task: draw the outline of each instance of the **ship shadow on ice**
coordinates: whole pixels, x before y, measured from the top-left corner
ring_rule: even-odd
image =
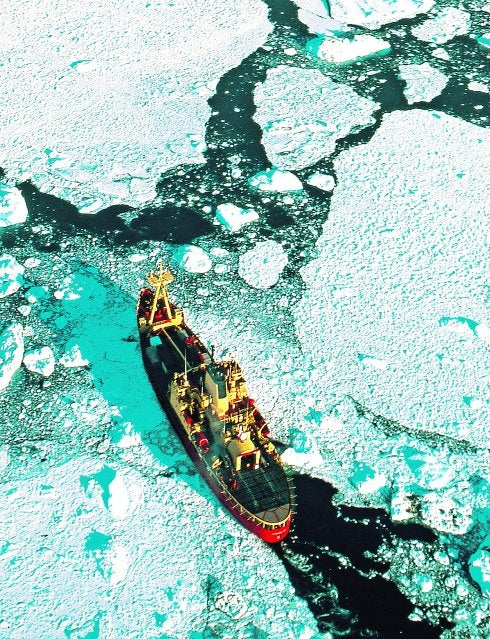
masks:
[[[430,543],[436,539],[434,533],[425,527],[416,525],[393,524],[384,510],[336,506],[331,501],[337,490],[323,481],[303,475],[295,475],[293,480],[297,497],[297,513],[291,533],[281,544],[274,548],[284,564],[298,595],[305,598],[319,625],[320,632],[331,632],[332,637],[391,639],[397,635],[407,639],[438,638],[442,631],[452,626],[442,620],[437,628],[426,621],[411,621],[409,617],[415,607],[398,589],[396,585],[384,577],[389,565],[377,554],[382,542],[388,543],[396,537],[421,540]]]

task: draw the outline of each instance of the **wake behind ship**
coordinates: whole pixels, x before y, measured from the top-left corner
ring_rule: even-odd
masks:
[[[187,451],[208,484],[223,504],[244,526],[269,543],[279,542],[288,534],[292,516],[290,486],[277,451],[269,438],[269,431],[264,419],[250,397],[239,366],[235,360],[217,361],[191,329],[185,323],[182,311],[169,300],[167,286],[174,279],[169,271],[164,271],[160,262],[159,271],[150,273],[147,278],[151,288],[141,289],[137,310],[138,322],[144,365],[160,402]]]

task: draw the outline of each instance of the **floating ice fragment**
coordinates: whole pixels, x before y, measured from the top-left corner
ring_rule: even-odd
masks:
[[[487,535],[478,548],[476,552],[471,555],[469,559],[469,571],[472,578],[479,586],[483,595],[490,598],[490,535]]]
[[[273,168],[260,172],[248,180],[250,186],[261,191],[281,192],[288,191],[302,191],[303,187],[300,180],[292,173],[288,171],[284,171],[274,168]]]
[[[416,102],[430,102],[443,91],[449,80],[442,72],[432,67],[427,63],[416,65],[411,64],[407,65],[400,65],[400,78],[405,81],[407,86],[404,90],[404,94],[407,100],[410,105]]]
[[[391,49],[389,42],[367,34],[344,37],[337,37],[331,36],[321,37],[311,41],[307,45],[307,51],[319,58],[319,59],[334,63],[346,63],[379,55],[384,55],[389,53]]]
[[[21,365],[24,351],[23,330],[21,324],[10,324],[0,335],[0,391],[6,388],[14,374]]]
[[[6,297],[17,291],[23,283],[23,279],[24,267],[20,264],[17,261],[13,256],[6,254],[0,255],[0,298]]]
[[[244,209],[230,203],[218,205],[216,211],[216,219],[224,226],[231,231],[236,232],[240,230],[243,225],[259,220],[259,215],[255,210],[249,209]]]
[[[34,268],[40,265],[41,261],[37,258],[27,258],[24,262],[23,264],[25,268]]]
[[[273,240],[265,240],[267,241],[257,243],[254,248],[239,256],[239,267],[238,272],[241,277],[251,286],[258,289],[266,289],[276,284],[283,270],[288,262],[288,258],[282,246]]]
[[[446,62],[450,58],[449,54],[444,48],[440,47],[437,48],[432,50],[431,55],[439,59],[446,60]]]
[[[65,347],[65,351],[63,355],[60,360],[60,364],[67,368],[82,367],[87,366],[91,363],[83,357],[77,338],[71,338],[67,343]]]
[[[129,553],[125,547],[121,544],[115,543],[111,549],[108,558],[111,563],[109,582],[111,587],[112,587],[124,581],[131,565],[131,561]]]
[[[319,172],[315,172],[308,177],[306,183],[317,188],[324,191],[332,191],[335,186],[335,181],[334,177],[328,174],[323,173]]]
[[[91,71],[97,68],[97,61],[88,59],[86,60],[81,60],[75,61],[70,64],[70,67],[80,74],[83,74]]]
[[[23,360],[25,367],[30,371],[41,375],[47,378],[53,373],[55,365],[55,360],[53,352],[50,347],[45,346],[38,349],[31,350],[26,353]]]
[[[379,104],[360,96],[349,86],[335,82],[316,69],[307,69],[284,66],[268,69],[265,82],[257,84],[254,94],[254,100],[257,106],[254,118],[263,130],[262,142],[268,158],[273,166],[285,170],[298,170],[314,164],[334,151],[338,140],[351,133],[374,123],[373,112],[379,108]]]
[[[26,202],[20,191],[15,187],[5,183],[0,183],[0,228],[22,223],[26,221],[28,213]]]
[[[447,42],[457,36],[463,35],[467,34],[470,24],[470,14],[463,10],[453,7],[443,9],[433,18],[427,20],[418,26],[412,28],[412,34],[418,39],[427,42],[434,42],[439,44]]]
[[[178,263],[189,273],[206,273],[212,268],[212,261],[203,249],[194,245],[183,245],[175,252],[174,256]]]
[[[476,38],[476,40],[479,44],[485,48],[490,48],[490,32],[487,32]]]
[[[332,0],[329,2],[330,10],[330,14],[333,18],[344,22],[369,28],[377,28],[385,24],[411,18],[419,14],[429,11],[434,4],[434,0],[405,0],[401,1],[385,0]]]
[[[468,89],[472,91],[484,93],[489,93],[490,91],[487,85],[481,82],[473,81],[472,81],[468,83]]]
[[[323,34],[342,33],[350,29],[343,23],[330,17],[325,3],[320,0],[313,2],[310,0],[294,0],[296,4],[300,7],[298,11],[298,19],[309,28],[310,33],[317,34]]]

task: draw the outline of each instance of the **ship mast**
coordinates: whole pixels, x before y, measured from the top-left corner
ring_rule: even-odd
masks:
[[[163,262],[160,260],[158,264],[159,269],[158,272],[150,272],[147,277],[149,283],[155,290],[149,320],[149,325],[153,324],[159,300],[163,300],[167,313],[168,320],[174,320],[168,294],[167,286],[175,279],[168,270],[164,271],[163,268]]]

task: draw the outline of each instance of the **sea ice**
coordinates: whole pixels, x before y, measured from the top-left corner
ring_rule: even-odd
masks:
[[[13,256],[6,254],[0,255],[0,298],[6,297],[16,292],[23,283],[23,278],[24,268]]]
[[[239,256],[239,266],[238,273],[252,288],[263,289],[269,288],[276,284],[283,270],[288,262],[288,257],[282,246],[273,240],[268,240],[258,243],[251,249]]]
[[[487,49],[490,48],[490,32],[487,32],[476,38],[476,41],[483,47]]]
[[[257,106],[254,119],[261,126],[263,133],[262,142],[268,158],[275,167],[286,170],[302,169],[313,164],[332,153],[338,140],[375,122],[372,114],[379,108],[379,104],[360,96],[348,86],[334,82],[318,70],[279,66],[268,71],[264,82],[257,85],[254,94],[254,100]]]
[[[26,353],[23,360],[25,367],[30,371],[41,375],[45,377],[49,377],[53,373],[55,365],[55,360],[53,352],[51,348],[46,346],[40,348],[28,351]]]
[[[61,365],[67,368],[71,368],[84,367],[90,364],[89,360],[82,355],[82,351],[77,338],[71,338],[66,344],[64,353],[60,360]]]
[[[203,249],[194,245],[183,245],[174,252],[174,257],[181,267],[190,273],[206,273],[212,268],[212,261]]]
[[[470,14],[464,10],[453,7],[448,7],[440,10],[440,12],[433,18],[428,19],[418,26],[412,28],[413,35],[418,39],[427,42],[434,42],[440,44],[447,42],[457,36],[463,35],[467,34],[470,24]]]
[[[490,595],[490,535],[487,535],[475,553],[473,553],[469,559],[469,571],[472,578],[479,586],[483,595],[489,597]]]
[[[429,11],[434,4],[434,0],[331,0],[330,4],[330,13],[333,18],[347,23],[375,29],[385,24],[411,18],[419,14]]]
[[[154,197],[156,184],[162,172],[177,164],[203,162],[204,128],[211,111],[207,101],[220,77],[239,63],[263,43],[272,27],[267,16],[267,6],[260,0],[244,0],[235,6],[221,0],[204,4],[194,0],[186,2],[138,2],[127,0],[101,2],[90,0],[80,3],[58,0],[47,12],[42,2],[18,1],[16,6],[5,4],[2,15],[4,49],[0,73],[1,84],[10,88],[0,96],[0,110],[3,114],[0,148],[0,164],[14,180],[21,181],[30,178],[38,188],[79,205],[88,213],[118,202],[137,206]]]
[[[302,303],[296,307],[298,337],[315,368],[324,371],[318,383],[326,390],[353,396],[363,406],[414,429],[421,428],[467,439],[478,445],[488,445],[488,405],[476,412],[463,402],[463,397],[487,397],[482,382],[490,366],[488,348],[476,332],[487,317],[485,288],[489,271],[488,248],[489,227],[481,206],[490,199],[488,133],[485,129],[441,113],[416,110],[387,114],[370,142],[341,153],[335,162],[337,185],[333,194],[329,218],[317,243],[318,257],[300,271],[307,286]],[[390,363],[384,370],[365,366],[358,354],[364,354]],[[443,318],[460,318],[457,326],[467,327],[464,334],[454,333],[454,326]]]
[[[328,62],[337,63],[345,63],[371,57],[377,55],[383,55],[389,53],[391,49],[389,42],[366,34],[341,37],[329,36],[320,37],[313,40],[308,43],[306,49],[313,55]]]
[[[259,190],[259,191],[282,192],[290,191],[297,192],[304,190],[301,181],[292,173],[288,171],[284,171],[272,167],[272,168],[258,173],[248,180],[250,186]]]
[[[24,351],[23,330],[21,324],[11,324],[1,332],[0,337],[0,391],[5,390],[14,374],[21,365]]]
[[[26,203],[20,191],[15,187],[5,183],[0,183],[0,228],[22,223],[26,221],[28,212]]]
[[[339,21],[332,18],[329,13],[327,3],[322,0],[293,0],[298,7],[298,19],[307,26],[311,33],[322,34],[336,32],[342,32],[348,30],[347,26]]]
[[[252,209],[244,209],[230,203],[217,205],[216,212],[216,219],[229,230],[233,232],[238,232],[244,225],[258,220],[259,218],[258,213]]]
[[[400,65],[400,78],[405,81],[406,85],[404,92],[407,101],[410,105],[416,102],[430,102],[443,91],[448,82],[448,77],[438,70],[432,67],[427,63],[416,65],[414,64]]]
[[[482,82],[472,81],[471,80],[468,84],[468,89],[472,91],[485,93],[489,93],[490,91],[487,85]]]
[[[335,180],[333,176],[319,172],[315,172],[310,175],[306,180],[309,185],[317,188],[324,191],[332,191],[335,186]]]

